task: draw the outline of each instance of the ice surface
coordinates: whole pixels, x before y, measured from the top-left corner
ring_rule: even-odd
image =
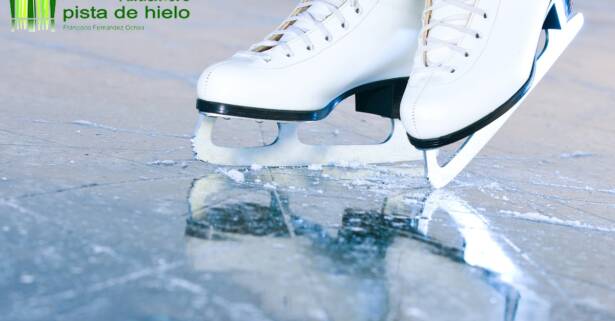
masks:
[[[615,67],[611,62],[615,44],[604,39],[615,39],[614,2],[587,0],[576,4],[589,20],[585,31],[535,92],[464,174],[441,195],[430,190],[422,177],[422,164],[315,166],[308,168],[222,168],[194,161],[189,141],[195,120],[194,85],[202,68],[260,39],[291,11],[295,1],[206,1],[190,2],[195,19],[179,24],[152,24],[146,32],[77,34],[65,32],[2,35],[0,101],[0,320],[344,320],[615,320],[615,168],[615,146],[611,140],[615,118]],[[386,121],[353,113],[346,103],[322,124],[308,124],[303,132],[308,142],[376,142],[387,132]],[[249,145],[248,138],[266,136],[262,125],[223,131],[218,138]],[[7,15],[0,15],[0,22],[8,27]]]
[[[615,232],[615,228],[610,228],[595,226],[588,224],[582,222],[578,220],[563,220],[559,218],[545,215],[536,212],[522,213],[506,210],[501,210],[500,213],[510,215],[514,217],[523,219],[535,222],[552,224],[557,225],[566,226],[576,228],[587,229],[599,231],[610,232]]]

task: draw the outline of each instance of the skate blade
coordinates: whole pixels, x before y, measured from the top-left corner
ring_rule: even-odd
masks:
[[[259,147],[232,148],[215,145],[212,139],[212,135],[216,118],[201,114],[193,142],[193,148],[197,159],[217,165],[234,166],[244,166],[259,165],[269,167],[307,166],[314,164],[324,165],[347,164],[379,164],[422,160],[422,154],[409,143],[404,127],[400,120],[392,120],[392,131],[388,139],[383,143],[375,145],[308,145],[301,142],[298,136],[298,123],[278,123],[279,131],[278,138],[270,145]]]
[[[566,22],[566,10],[562,2],[556,2],[555,4],[558,14],[561,18],[561,29],[550,29],[548,34],[549,40],[547,46],[538,59],[536,63],[535,77],[533,83],[523,98],[513,107],[509,111],[487,126],[469,136],[461,146],[447,162],[442,167],[438,161],[439,149],[426,150],[424,153],[426,175],[431,185],[437,189],[442,188],[449,184],[454,178],[458,176],[461,172],[484,147],[524,101],[527,97],[544,77],[578,34],[582,28],[584,23],[584,18],[582,14],[577,14],[571,19]]]
[[[199,114],[214,118],[226,120],[248,120],[255,121],[258,123],[269,122],[274,121],[278,123],[292,123],[290,124],[310,123],[314,121],[287,121],[273,120],[267,119],[253,118],[249,118],[237,116],[229,115],[225,115],[209,113],[202,113],[202,112]]]

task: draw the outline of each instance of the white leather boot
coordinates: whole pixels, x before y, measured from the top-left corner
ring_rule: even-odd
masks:
[[[453,143],[469,136],[489,124],[512,108],[526,93],[532,84],[533,68],[543,26],[551,28],[545,24],[559,23],[555,3],[563,4],[570,18],[570,0],[428,0],[419,48],[416,55],[414,69],[402,103],[402,119],[413,144],[422,149],[435,148]]]
[[[465,168],[518,108],[529,94],[546,74],[580,31],[584,23],[583,14],[572,14],[571,0],[428,0],[424,16],[423,29],[411,77],[402,101],[401,117],[413,145],[424,152],[426,174],[432,186],[439,188],[446,186]],[[452,157],[441,162],[438,158],[440,147],[454,143],[465,139]]]
[[[313,121],[325,118],[339,102],[352,95],[357,94],[357,110],[398,119],[399,106],[412,64],[411,58],[416,48],[416,36],[420,28],[423,0],[312,0],[301,2],[286,21],[263,41],[254,45],[247,51],[238,53],[232,57],[205,70],[198,83],[198,110],[206,115],[285,121]]]

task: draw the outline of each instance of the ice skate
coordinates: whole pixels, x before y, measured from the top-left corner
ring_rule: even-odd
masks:
[[[402,102],[401,116],[413,145],[424,151],[427,178],[435,188],[444,187],[460,173],[489,141],[541,80],[582,28],[584,20],[582,14],[572,14],[572,0],[488,0],[478,1],[434,0],[428,3],[425,13],[423,29],[412,75]],[[466,139],[451,159],[441,166],[437,159],[439,148]]]
[[[399,107],[412,65],[411,57],[416,49],[416,38],[421,25],[422,0],[314,0],[301,2],[279,28],[248,50],[206,69],[199,80],[197,108],[201,115],[193,143],[197,158],[214,164],[242,166],[256,164],[267,166],[298,166],[310,164],[328,164],[341,162],[386,163],[421,159],[421,154],[409,144],[399,117]],[[323,120],[342,100],[355,95],[357,111],[391,118],[392,130],[385,142],[379,145],[327,146],[305,145],[298,139],[297,128],[300,123]],[[213,125],[218,117],[278,121],[279,137],[272,145],[252,148],[229,148],[212,143]]]

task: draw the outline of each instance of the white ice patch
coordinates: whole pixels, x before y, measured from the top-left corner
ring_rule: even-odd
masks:
[[[483,188],[492,190],[501,191],[503,190],[502,186],[498,183],[497,182],[493,182],[489,184],[483,186]]]
[[[575,151],[568,153],[564,153],[560,154],[560,158],[564,159],[581,158],[590,157],[594,155],[590,152],[580,151]]]
[[[222,174],[223,174],[231,179],[235,182],[240,184],[245,182],[245,175],[241,172],[237,170],[233,169],[227,171],[223,169],[219,169],[218,172]]]
[[[615,228],[596,226],[589,224],[576,220],[564,220],[556,217],[550,216],[535,212],[522,213],[514,211],[506,210],[499,210],[500,213],[509,215],[513,217],[534,222],[551,224],[575,228],[587,229],[592,230],[606,232],[615,232]]]
[[[263,186],[265,189],[276,190],[277,188],[278,187],[270,183],[265,183]]]
[[[111,131],[117,131],[120,129],[113,127],[109,126],[100,124],[86,120],[76,120],[70,123],[77,125],[88,127],[95,128],[103,129]]]
[[[250,168],[253,171],[259,171],[263,169],[263,166],[258,164],[252,164]]]
[[[314,171],[318,171],[323,169],[323,165],[321,164],[312,164],[308,166],[308,170]]]
[[[318,321],[325,321],[330,320],[327,313],[324,310],[320,309],[315,308],[308,310],[308,313],[307,313],[310,319]]]
[[[20,277],[20,282],[23,284],[30,284],[34,283],[35,279],[36,278],[32,275],[28,274],[22,274]]]
[[[105,254],[113,256],[115,255],[115,253],[112,248],[106,246],[98,245],[94,245],[93,244],[92,249],[95,254]]]
[[[201,294],[205,293],[205,289],[199,285],[197,284],[184,279],[178,278],[171,278],[169,282],[170,286],[173,288],[177,288],[182,289],[195,294]]]
[[[173,160],[154,160],[156,161],[148,162],[147,165],[154,166],[173,166],[177,164],[177,162]]]
[[[139,130],[135,129],[130,129],[118,128],[102,124],[101,124],[86,120],[75,120],[69,123],[69,124],[92,128],[105,130],[113,132],[123,132],[128,133],[139,134],[148,136],[153,137],[159,137],[159,136],[163,137],[186,138],[191,138],[191,135],[185,135],[165,134],[152,131]]]
[[[343,162],[339,162],[335,163],[336,166],[344,168],[349,168],[356,169],[362,167],[364,167],[368,164],[366,164],[359,162],[354,161],[350,162],[344,161]]]
[[[430,318],[429,314],[424,312],[418,308],[414,307],[409,307],[404,309],[404,315],[410,317],[414,319],[422,319],[426,320]]]

